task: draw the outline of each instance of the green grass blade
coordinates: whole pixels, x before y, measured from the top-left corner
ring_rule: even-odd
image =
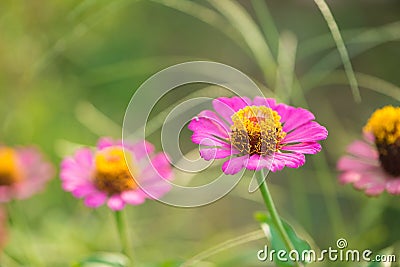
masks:
[[[344,40],[348,40],[344,43],[348,46],[354,45],[356,47],[348,51],[350,56],[354,53],[353,50],[358,51],[360,48],[365,49],[364,47],[371,48],[387,42],[399,40],[400,38],[400,22],[394,22],[385,25],[373,28],[352,29],[348,30],[342,30],[341,33]],[[302,59],[312,55],[329,49],[335,47],[335,43],[332,39],[332,34],[325,34],[303,41],[299,46],[299,50],[298,55],[299,59]]]
[[[360,93],[358,86],[357,80],[354,73],[349,56],[338,27],[332,14],[328,6],[324,0],[314,0],[321,12],[325,19],[332,34],[333,38],[335,42],[346,72],[347,77],[348,77],[353,96],[356,102],[361,102],[361,98]]]
[[[212,6],[216,8],[219,12],[225,16],[227,20],[231,23],[233,27],[237,29],[243,37],[253,54],[256,61],[262,70],[269,86],[274,88],[275,81],[276,63],[272,55],[271,51],[257,25],[244,8],[234,1],[228,0],[221,1],[217,0],[208,0]]]
[[[365,30],[349,40],[346,44],[353,46],[350,52],[350,56],[353,57],[384,43],[392,41],[400,40],[400,22],[395,22],[381,27],[369,30]],[[302,76],[301,82],[304,92],[306,92],[317,85],[341,64],[341,60],[337,58],[336,50],[324,57]],[[351,29],[349,33],[353,32]]]
[[[253,8],[265,37],[273,55],[274,56],[278,55],[279,37],[279,33],[275,25],[274,20],[271,14],[265,1],[253,0],[251,1]]]
[[[396,100],[400,101],[400,87],[397,86],[387,81],[377,77],[370,75],[362,73],[355,73],[360,86],[361,87],[377,92],[392,98]],[[337,71],[328,76],[329,77],[322,82],[321,81],[321,85],[343,84],[347,84],[348,82],[345,75],[342,71]]]
[[[290,98],[291,93],[293,86],[293,80],[295,76],[294,70],[295,70],[296,53],[297,47],[297,38],[293,33],[289,32],[283,32],[280,37],[279,40],[278,65],[276,83],[276,94],[283,102],[287,102]]]
[[[174,9],[175,9],[192,16],[208,24],[217,29],[225,35],[231,39],[238,45],[247,52],[250,53],[248,48],[243,41],[242,37],[238,34],[232,26],[228,23],[224,17],[223,17],[217,12],[209,8],[199,4],[193,1],[171,0],[152,0],[152,1]]]

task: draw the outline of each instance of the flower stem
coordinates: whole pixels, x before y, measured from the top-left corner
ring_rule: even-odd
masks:
[[[260,186],[260,190],[265,204],[270,214],[273,223],[277,229],[281,237],[288,252],[289,252],[295,249],[285,229],[278,213],[275,206],[270,193],[266,181],[265,183],[264,174],[262,170],[258,173],[258,178],[259,182],[261,182]],[[300,266],[300,264],[296,261],[294,261],[294,266]]]
[[[132,250],[130,245],[128,233],[127,234],[126,222],[125,217],[123,211],[116,211],[114,212],[116,224],[121,244],[122,248],[122,253],[126,255],[130,261],[130,265],[128,266],[133,266],[132,261],[133,261]]]

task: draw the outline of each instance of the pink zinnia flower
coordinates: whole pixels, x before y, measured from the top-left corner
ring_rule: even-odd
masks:
[[[189,123],[189,129],[193,131],[192,139],[194,143],[202,145],[200,152],[201,157],[207,160],[231,157],[221,166],[225,174],[234,174],[245,168],[252,170],[269,169],[274,172],[282,169],[286,166],[292,168],[297,168],[305,163],[305,154],[314,154],[319,152],[321,148],[317,141],[326,139],[328,133],[326,129],[314,121],[315,117],[312,113],[302,108],[297,108],[284,104],[278,104],[272,98],[255,97],[253,101],[246,97],[234,97],[230,98],[223,97],[213,100],[213,107],[216,112],[208,110],[203,111]]]
[[[0,146],[0,202],[8,202],[13,199],[25,199],[42,190],[45,186],[48,180],[54,176],[54,170],[52,165],[48,162],[44,160],[40,152],[36,148],[30,147],[13,148],[2,146]]]
[[[101,206],[107,201],[108,207],[114,210],[120,210],[124,208],[125,204],[138,205],[144,202],[146,198],[158,198],[162,196],[171,189],[169,185],[161,179],[172,179],[172,173],[167,156],[163,153],[153,154],[154,150],[153,145],[145,141],[142,141],[132,145],[123,144],[121,141],[114,141],[109,138],[101,138],[98,143],[97,148],[94,152],[88,148],[83,148],[78,150],[73,157],[69,157],[63,160],[61,167],[61,176],[63,189],[70,192],[76,197],[85,199],[84,202],[86,206],[94,208]]]
[[[339,177],[340,182],[344,184],[352,183],[355,188],[360,190],[364,190],[367,195],[374,196],[381,194],[385,190],[391,194],[400,194],[400,107],[387,106],[383,108],[376,110],[372,115],[364,129],[364,140],[359,140],[352,143],[347,149],[348,155],[343,156],[338,163],[338,169],[342,172]]]

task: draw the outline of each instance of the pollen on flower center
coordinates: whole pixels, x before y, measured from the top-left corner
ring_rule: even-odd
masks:
[[[246,106],[245,108],[241,109],[232,115],[233,124],[231,127],[231,131],[230,140],[233,146],[241,152],[247,154],[252,155],[256,154],[261,155],[268,155],[278,150],[280,142],[287,134],[282,129],[282,125],[280,121],[281,118],[277,112],[265,106]]]
[[[138,186],[135,181],[127,166],[122,148],[116,147],[110,147],[98,152],[95,158],[95,166],[94,183],[97,188],[102,191],[110,195],[118,194],[124,191],[133,190],[139,187]],[[131,167],[131,171],[135,169]]]
[[[18,163],[17,156],[15,150],[6,147],[2,147],[1,149],[0,147],[0,186],[9,186],[17,182],[21,179],[21,175],[20,171],[18,167]]]
[[[389,174],[393,176],[400,176],[400,107],[387,106],[377,110],[373,113],[364,129],[364,131],[372,133],[375,138],[375,143],[379,153],[379,158],[383,169]]]

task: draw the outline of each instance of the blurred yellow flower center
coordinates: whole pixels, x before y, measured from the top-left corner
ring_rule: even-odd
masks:
[[[118,194],[124,191],[133,190],[139,187],[138,186],[129,170],[125,160],[123,149],[119,147],[110,147],[98,152],[95,158],[95,167],[94,182],[96,187],[100,190],[107,193],[109,195]],[[127,162],[132,162],[132,158],[127,158]],[[130,166],[132,171],[134,171],[134,167]]]
[[[377,142],[383,142],[387,144],[393,144],[399,142],[400,136],[400,107],[387,106],[382,108],[375,111],[370,118],[367,124],[364,128],[364,131],[371,132],[375,137]]]
[[[0,147],[0,186],[9,186],[17,182],[21,179],[21,174],[19,169],[17,156],[15,150],[5,147]]]
[[[280,121],[281,118],[277,112],[265,106],[247,106],[233,114],[232,117],[233,124],[231,127],[231,134],[230,139],[233,146],[241,152],[251,155],[257,154],[260,155],[268,155],[278,150],[280,142],[287,134],[282,129],[282,125]]]
[[[364,131],[372,133],[375,137],[375,143],[379,154],[379,158],[382,168],[389,174],[395,177],[400,176],[400,107],[387,106],[377,110],[373,113],[364,129]]]

